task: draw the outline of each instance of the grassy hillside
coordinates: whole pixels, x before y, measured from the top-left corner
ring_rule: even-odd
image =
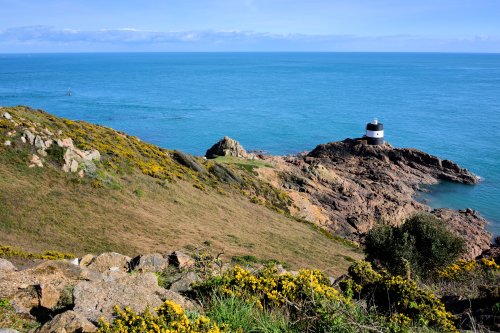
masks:
[[[154,251],[166,252],[188,246],[207,245],[215,249],[224,249],[227,257],[250,254],[263,259],[276,259],[288,263],[293,267],[311,267],[323,269],[331,273],[344,272],[352,260],[362,257],[357,250],[287,216],[290,201],[286,194],[255,177],[253,168],[271,166],[255,164],[250,167],[222,160],[207,161],[145,143],[136,138],[105,127],[58,118],[44,112],[23,107],[0,109],[0,212],[0,244],[16,246],[35,251],[51,249],[81,254],[111,250],[131,255]],[[31,145],[20,140],[25,128],[35,133],[51,133],[53,139],[72,138],[76,147],[83,150],[98,149],[102,160],[96,164],[97,170],[81,178],[75,173],[66,173],[61,170],[63,152],[56,152],[44,158],[44,168],[29,167],[31,156],[37,150]],[[7,111],[14,119],[8,120],[1,116]],[[8,140],[12,142],[9,147],[2,144]]]

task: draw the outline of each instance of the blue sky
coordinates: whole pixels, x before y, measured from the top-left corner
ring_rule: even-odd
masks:
[[[123,0],[119,1],[101,0],[0,0],[0,52],[44,52],[145,51],[414,51],[447,52],[500,52],[500,0],[252,0]]]

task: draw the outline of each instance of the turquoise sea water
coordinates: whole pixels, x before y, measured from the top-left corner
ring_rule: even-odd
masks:
[[[131,54],[64,54],[0,55],[0,105],[29,105],[63,117],[85,120],[122,130],[163,147],[180,149],[193,154],[203,154],[206,149],[224,135],[236,138],[248,149],[264,150],[273,154],[287,154],[313,149],[317,144],[363,135],[365,123],[376,117],[385,124],[386,138],[394,146],[413,147],[455,161],[484,178],[483,182],[476,186],[445,184],[434,187],[430,205],[457,208],[473,207],[492,222],[488,229],[500,235],[500,54],[332,53],[135,53]],[[70,86],[73,93],[70,97],[65,95]]]

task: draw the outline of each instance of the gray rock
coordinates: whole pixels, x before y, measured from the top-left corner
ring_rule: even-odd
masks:
[[[76,160],[72,160],[70,166],[70,172],[75,173],[73,172],[77,172],[78,168],[78,162]]]
[[[164,258],[161,254],[157,253],[143,255],[133,258],[130,264],[131,271],[148,272],[159,272],[165,270],[168,266],[169,262],[167,258]]]
[[[193,258],[186,254],[180,251],[174,251],[169,257],[169,262],[175,266],[176,267],[180,269],[188,268],[194,266],[195,262]]]
[[[174,159],[181,164],[197,172],[204,173],[208,172],[207,171],[201,164],[199,164],[193,156],[189,155],[179,151],[174,151],[173,154]]]
[[[110,281],[89,282],[85,281],[76,285],[73,293],[75,302],[74,311],[82,315],[92,322],[96,322],[99,318],[103,317],[109,321],[112,319],[113,307],[117,305],[123,308],[127,306],[137,312],[144,311],[146,307],[153,309],[161,305],[165,299],[169,299],[189,309],[194,307],[192,303],[180,295],[172,291],[168,291],[158,286],[157,276],[153,273],[127,275]]]
[[[237,157],[246,158],[248,155],[244,148],[243,148],[239,142],[226,136],[215,144],[209,149],[207,151],[205,155],[208,158],[215,158],[219,156],[230,156]]]
[[[9,261],[5,259],[1,258],[0,259],[0,271],[15,271],[17,270],[15,266]]]
[[[12,118],[12,117],[8,112],[4,112],[3,115],[3,117],[9,120],[13,119]]]
[[[25,130],[23,134],[23,135],[30,144],[33,145],[35,141],[35,135],[28,130]]]
[[[98,272],[103,273],[110,271],[117,271],[127,272],[129,269],[129,265],[131,258],[127,256],[112,252],[106,252],[108,253],[103,253],[93,258],[87,266],[90,270],[93,270]]]
[[[11,146],[11,141],[10,140],[6,140],[4,143],[4,146]]]
[[[169,289],[176,292],[183,292],[191,290],[194,283],[201,281],[200,277],[194,272],[191,271],[186,274],[177,281],[172,284]]]
[[[46,149],[45,144],[43,140],[40,136],[36,136],[34,141],[34,145],[36,149]]]
[[[70,310],[65,312],[61,314],[56,315],[53,319],[43,325],[36,333],[92,333],[97,331],[97,327],[95,326],[84,317],[76,312]]]
[[[100,161],[101,157],[100,152],[97,150],[92,150],[86,154],[83,158],[84,161],[92,161],[97,160],[95,161]]]

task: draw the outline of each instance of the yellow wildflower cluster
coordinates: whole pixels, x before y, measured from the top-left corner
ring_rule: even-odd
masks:
[[[278,274],[275,267],[268,267],[254,274],[240,266],[236,266],[227,272],[216,282],[223,294],[244,298],[250,301],[254,301],[261,307],[268,306],[272,307],[294,303],[298,304],[306,302],[310,300],[320,300],[349,303],[349,302],[339,291],[332,287],[329,280],[321,271],[315,270],[302,270],[295,276],[290,273]]]
[[[181,306],[171,301],[167,301],[156,310],[157,315],[152,314],[148,309],[139,315],[129,308],[122,309],[116,305],[115,310],[115,319],[111,324],[103,320],[100,321],[98,333],[144,333],[148,332],[155,333],[220,333],[228,331],[225,327],[220,327],[211,321],[208,317],[200,316],[192,320],[188,318]]]
[[[500,270],[500,265],[496,263],[494,259],[483,258],[479,260],[465,260],[461,259],[437,272],[439,277],[448,280],[452,280],[459,279],[470,273],[485,272],[492,272]]]
[[[59,251],[47,251],[40,253],[29,252],[9,246],[1,245],[0,243],[0,257],[17,257],[33,259],[59,260],[75,258],[74,254],[58,252]]]

